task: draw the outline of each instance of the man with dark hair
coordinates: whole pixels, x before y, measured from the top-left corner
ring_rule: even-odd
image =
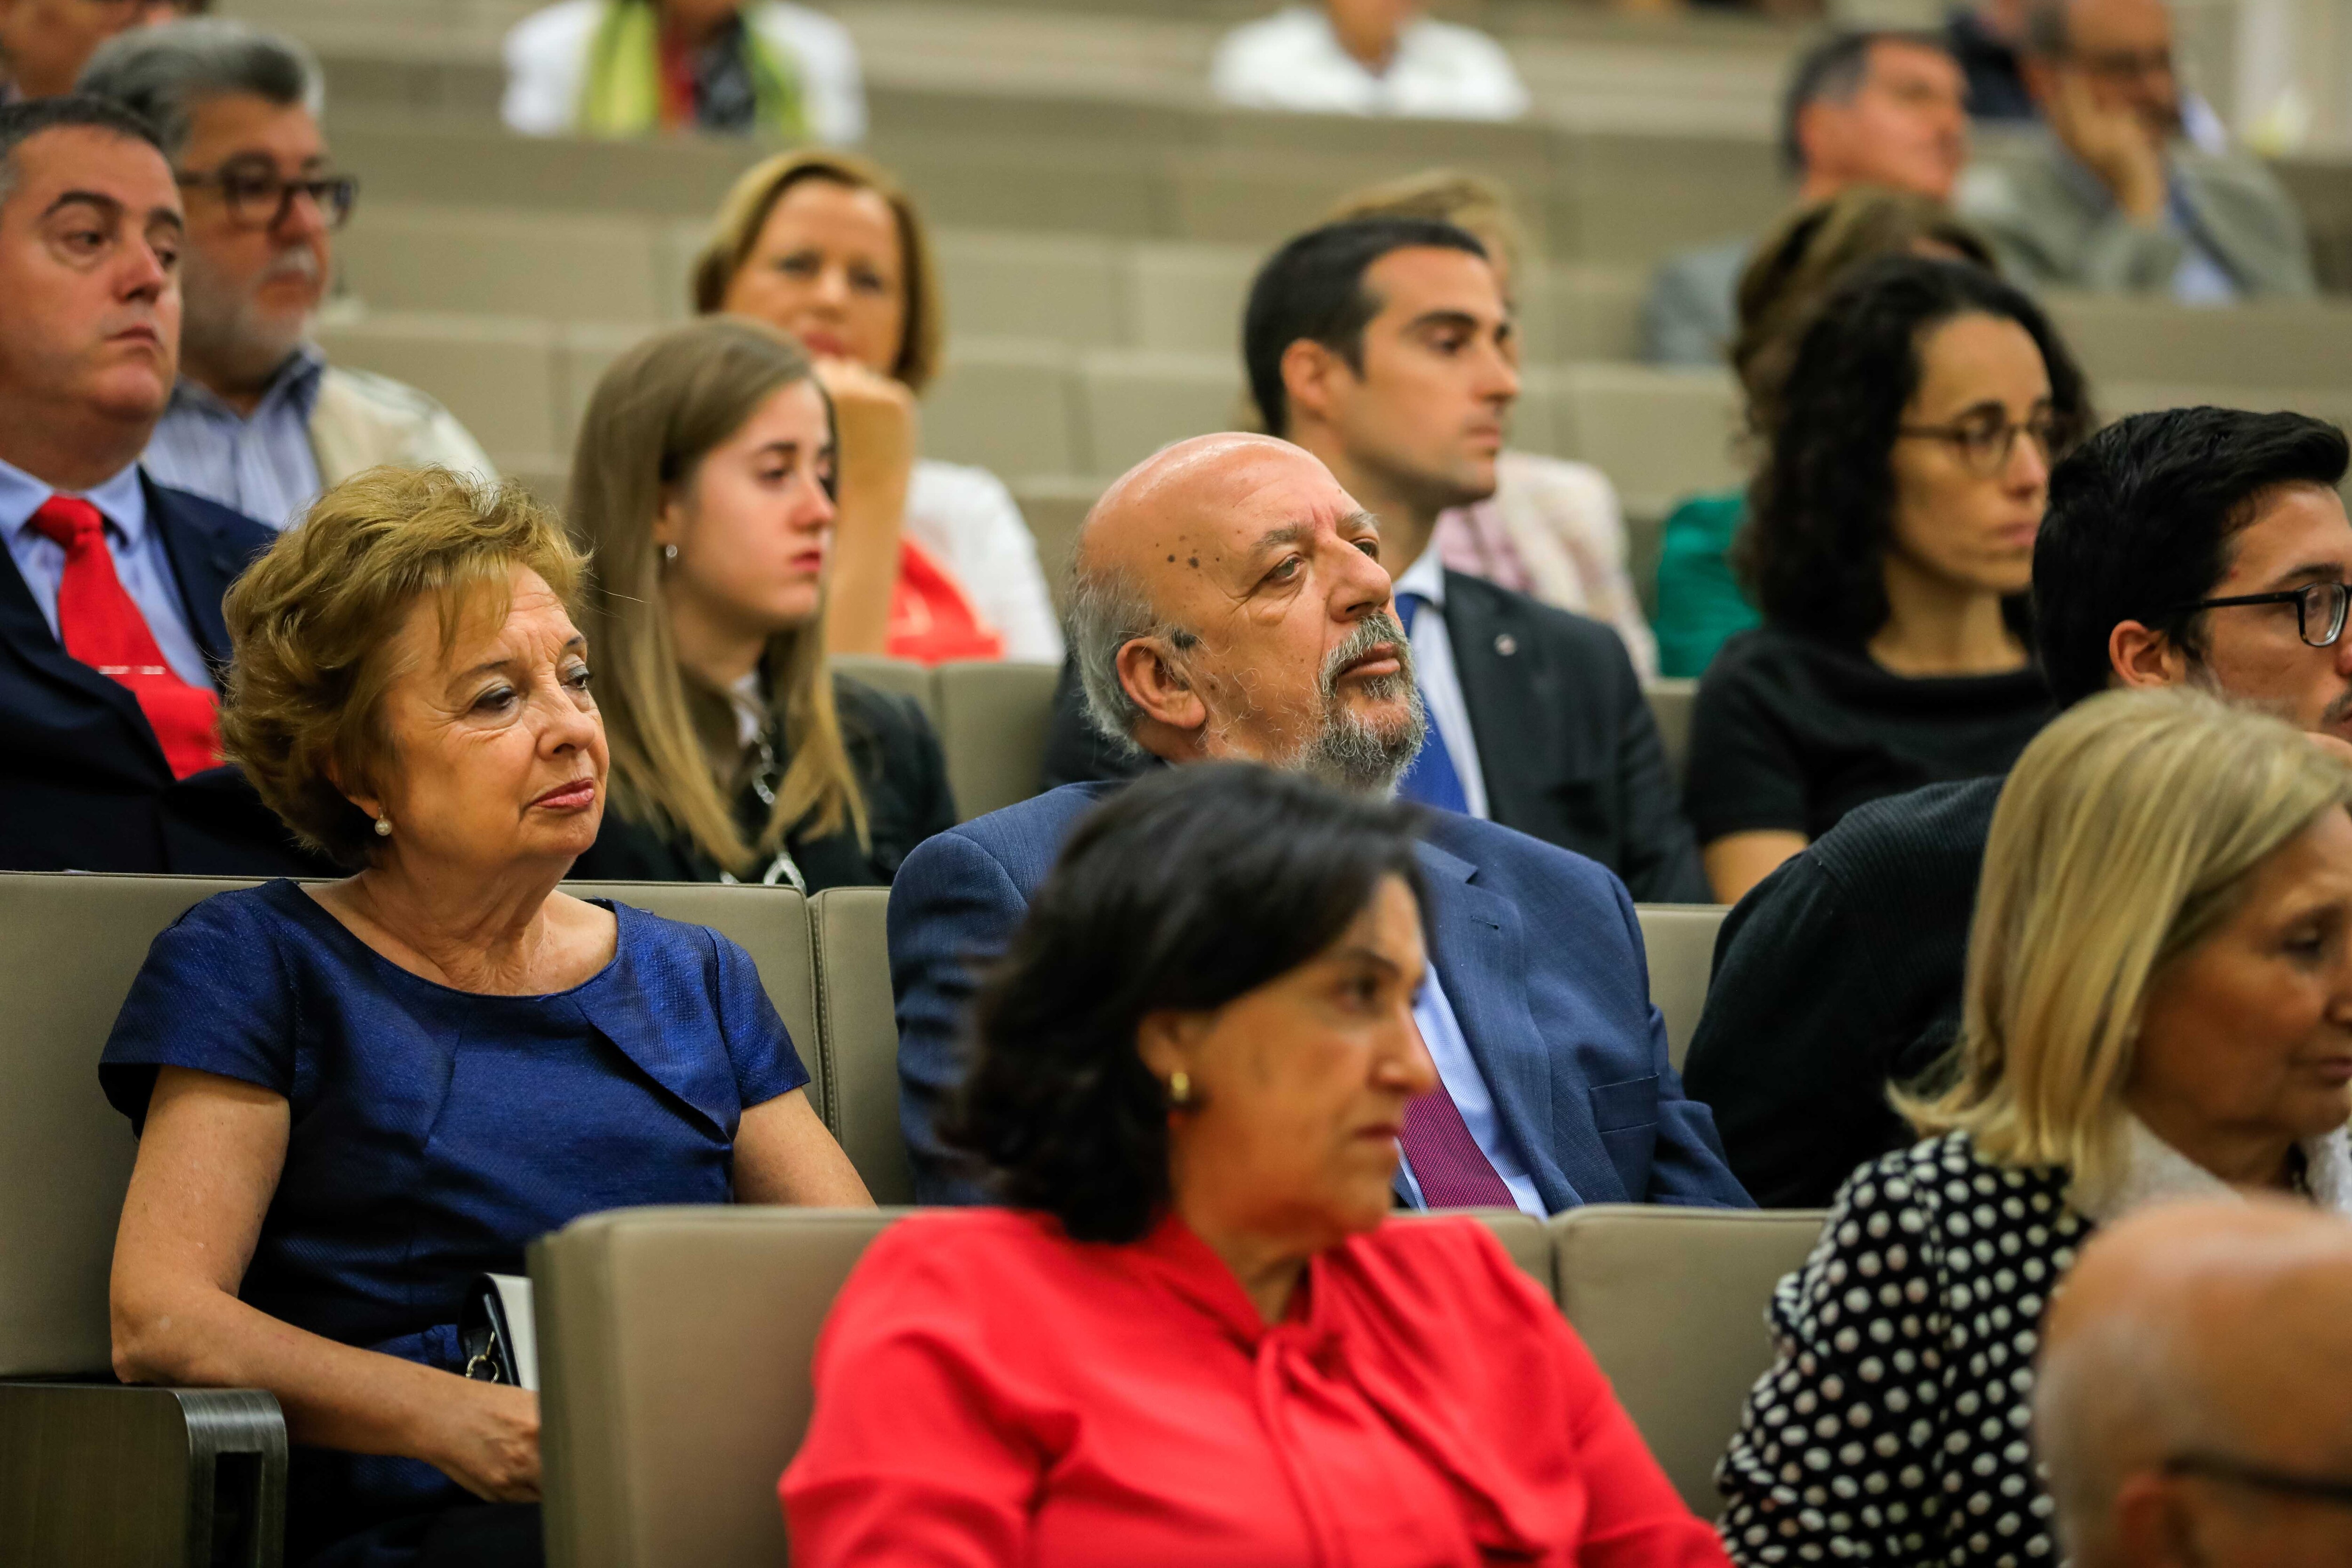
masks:
[[[230,650],[220,602],[231,581],[272,536],[255,522],[201,500],[152,484],[135,464],[173,384],[180,317],[181,204],[171,169],[144,121],[103,100],[64,96],[0,108],[0,869],[278,871],[301,868],[289,848],[273,858],[229,852],[210,835],[215,807],[249,826],[262,811],[234,771],[217,767],[216,692]],[[283,847],[283,831],[256,829],[255,843]]]
[[[2305,232],[2292,199],[2259,159],[2220,144],[2201,148],[2183,133],[2188,105],[2174,68],[2174,25],[2165,0],[2030,0],[2022,76],[2046,129],[2020,154],[1987,161],[1969,170],[1955,198],[1960,212],[1992,239],[2007,274],[2030,285],[2153,294],[2197,304],[2315,294]]]
[[[1963,76],[1937,37],[1910,32],[1864,31],[1836,34],[1799,58],[1784,96],[1780,141],[1786,168],[1797,182],[1796,205],[1811,206],[1855,185],[1877,185],[1948,201],[1969,157]],[[1656,363],[1720,365],[1737,328],[1736,290],[1756,241],[1751,236],[1680,252],[1660,265],[1643,310],[1644,356]]]
[[[2352,742],[2352,639],[2343,636],[2352,585],[2352,527],[2336,487],[2347,471],[2347,441],[2335,426],[2298,415],[2194,407],[2127,417],[2091,438],[2055,468],[2032,563],[2040,662],[2062,707],[2112,687],[2197,685],[2272,710],[2335,744]],[[1960,984],[1979,867],[2002,781],[1997,778],[1927,788],[1863,807],[1757,887],[1729,915],[1717,940],[1714,980],[1685,1063],[1691,1092],[1714,1108],[1737,1173],[1766,1206],[1817,1206],[1862,1163],[1910,1140],[1885,1091],[1934,1068],[1958,1034]]]
[[[331,366],[309,333],[332,273],[331,237],[352,212],[357,182],[334,170],[319,121],[324,89],[318,63],[302,46],[231,20],[199,19],[140,30],[108,42],[85,69],[80,90],[120,103],[151,121],[176,164],[188,223],[180,378],[143,458],[154,478],[282,529],[299,518],[320,491],[367,468],[440,466],[494,480],[491,462],[455,417],[427,395],[383,376]]]
[[[1420,752],[1428,725],[1415,684],[1417,653],[1392,613],[1384,527],[1307,450],[1265,436],[1210,435],[1169,447],[1117,482],[1092,510],[1076,543],[1070,635],[1090,717],[1103,732],[1170,765],[1239,758],[1309,774],[1355,795],[1386,795]],[[1416,1100],[1401,1139],[1408,1170],[1399,1197],[1417,1205],[1501,1205],[1540,1215],[1594,1201],[1744,1206],[1705,1114],[1682,1094],[1647,988],[1638,926],[1624,887],[1593,860],[1455,811],[1428,813],[1421,852],[1432,963],[1413,1012],[1444,1090]],[[889,942],[898,1029],[901,1117],[921,1198],[971,1202],[982,1195],[940,1142],[936,1121],[962,1083],[965,1010],[988,956],[1002,952],[1070,832],[1113,784],[1069,784],[934,837],[910,854],[891,886]],[[1293,366],[1285,385],[1294,405],[1319,396]]]
[[[1329,225],[1289,241],[1260,269],[1244,314],[1244,357],[1250,386],[1269,432],[1311,452],[1374,519],[1431,719],[1429,740],[1401,784],[1407,797],[1509,826],[1599,860],[1644,902],[1704,901],[1708,895],[1693,834],[1681,814],[1661,741],[1624,646],[1612,628],[1444,566],[1432,542],[1440,512],[1492,496],[1506,419],[1518,391],[1510,315],[1480,242],[1461,229],[1428,220],[1375,217]],[[1115,773],[1075,760],[1086,750],[1073,693],[1066,693],[1050,777],[1076,779]]]

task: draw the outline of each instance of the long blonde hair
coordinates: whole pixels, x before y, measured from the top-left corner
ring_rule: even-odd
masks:
[[[1895,1102],[1922,1136],[1965,1130],[1985,1156],[2013,1166],[2063,1165],[2094,1193],[2115,1174],[2123,1093],[2132,1070],[2143,1008],[2154,977],[2231,917],[2257,868],[2330,810],[2352,805],[2352,771],[2285,722],[2190,689],[2103,693],[2054,720],[2026,749],[2000,796],[1984,859],[1967,963],[1962,1030],[1951,1084],[1933,1098],[1897,1092]]]
[[[793,338],[761,322],[714,316],[664,331],[623,355],[599,381],[578,435],[570,493],[572,525],[593,554],[583,609],[610,750],[612,803],[626,816],[683,831],[720,867],[739,874],[777,848],[794,827],[824,836],[851,824],[862,840],[867,831],[866,805],[845,745],[824,648],[824,611],[770,639],[762,661],[773,717],[782,721],[791,755],[768,820],[755,843],[747,842],[697,728],[694,707],[728,701],[682,668],[663,598],[653,528],[670,487],[691,483],[697,466],[778,390],[814,376],[811,359]]]

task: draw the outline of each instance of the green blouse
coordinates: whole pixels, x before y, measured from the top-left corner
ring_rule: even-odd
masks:
[[[1657,572],[1655,610],[1652,624],[1658,642],[1660,674],[1673,679],[1702,676],[1726,638],[1759,624],[1760,618],[1738,584],[1727,560],[1731,543],[1745,516],[1745,491],[1738,489],[1696,495],[1683,501],[1665,520]]]

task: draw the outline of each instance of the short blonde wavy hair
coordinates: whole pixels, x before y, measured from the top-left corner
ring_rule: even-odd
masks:
[[[2168,963],[2203,941],[2235,913],[2254,871],[2327,812],[2352,805],[2352,770],[2284,721],[2188,689],[2101,693],[2053,721],[2026,749],[2000,795],[1988,843],[1968,954],[1961,1035],[1950,1086],[1934,1099],[1897,1092],[1895,1101],[1923,1137],[1964,1130],[1987,1157],[2012,1166],[2063,1166],[2095,1194],[2115,1175],[2123,1105],[2149,985]]]
[[[224,754],[240,765],[264,800],[304,845],[354,868],[365,865],[378,842],[368,819],[336,782],[371,793],[397,763],[379,708],[395,670],[386,649],[419,598],[436,600],[444,647],[452,646],[468,615],[488,611],[502,616],[514,567],[534,571],[569,607],[574,605],[583,563],[556,516],[515,482],[488,487],[437,467],[416,470],[378,468],[357,474],[328,491],[236,581],[223,604],[234,656],[220,712]]]

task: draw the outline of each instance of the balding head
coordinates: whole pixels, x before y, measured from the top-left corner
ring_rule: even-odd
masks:
[[[2139,1213],[2104,1231],[2085,1250],[2052,1305],[2035,1394],[2035,1430],[2066,1545],[2077,1568],[2179,1563],[2237,1565],[2352,1561],[2352,1222],[2303,1205],[2266,1201],[2178,1204]],[[2324,1501],[2263,1482],[2263,1475],[2336,1483],[2347,1488],[2347,1501]]]
[[[1158,453],[1112,485],[1088,515],[1076,544],[1071,613],[1073,648],[1093,723],[1108,739],[1179,763],[1203,757],[1242,757],[1312,771],[1347,788],[1387,787],[1418,748],[1423,726],[1402,634],[1390,613],[1390,579],[1379,562],[1379,528],[1308,452],[1266,437],[1223,433],[1185,441]]]

